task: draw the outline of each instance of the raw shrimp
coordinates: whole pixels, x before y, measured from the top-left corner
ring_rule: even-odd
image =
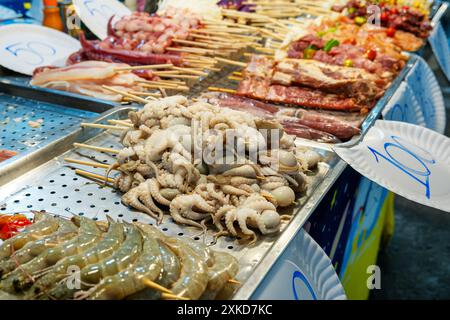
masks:
[[[209,300],[216,298],[218,294],[225,286],[229,280],[234,278],[239,270],[238,261],[231,255],[227,253],[221,252],[214,252],[214,265],[208,269],[208,283],[206,289],[201,298]]]
[[[142,236],[138,229],[133,225],[127,225],[126,237],[125,240],[115,253],[114,253],[109,257],[96,263],[91,264],[81,269],[80,274],[81,283],[85,288],[90,285],[98,284],[102,278],[116,274],[125,269],[137,259],[142,250]],[[71,298],[76,291],[75,289],[71,289],[64,283],[60,283],[48,292],[48,296],[57,299]]]
[[[54,246],[69,240],[77,235],[77,226],[70,221],[64,218],[57,218],[59,226],[58,230],[49,235],[34,241],[29,242],[21,249],[15,252],[10,258],[0,262],[0,277],[12,271],[19,266],[33,259],[51,246]]]
[[[14,237],[7,240],[3,242],[0,246],[0,260],[7,258],[11,256],[13,252],[20,249],[24,246],[29,242],[36,240],[36,238],[50,234],[57,230],[58,226],[57,220],[52,216],[46,213],[40,212],[35,212],[34,219],[35,222],[27,227],[19,234]]]
[[[100,241],[92,248],[82,253],[62,259],[46,274],[35,282],[30,290],[28,291],[27,296],[39,294],[45,291],[68,276],[68,271],[69,267],[76,266],[81,269],[90,264],[96,263],[112,255],[117,248],[121,245],[124,239],[124,234],[123,225],[114,221],[108,217],[109,222],[109,226],[108,230]]]
[[[124,270],[113,276],[110,276],[102,280],[98,286],[94,287],[94,290],[86,292],[89,294],[88,299],[93,300],[113,300],[123,299],[129,296],[145,289],[146,285],[143,281],[144,279],[153,281],[160,276],[163,265],[159,247],[157,240],[147,235],[143,234],[144,240],[143,250],[141,255],[133,266]]]
[[[101,232],[93,220],[82,217],[78,236],[53,248],[48,249],[35,258],[9,274],[8,277],[0,282],[0,289],[9,292],[19,292],[23,290],[33,282],[35,281],[34,276],[57,263],[62,258],[83,252],[92,247],[99,239],[101,235]]]
[[[198,299],[202,294],[207,286],[208,280],[207,267],[205,261],[187,244],[174,238],[168,238],[164,241],[170,249],[177,255],[181,262],[181,270],[180,277],[170,288],[174,294],[191,299]]]

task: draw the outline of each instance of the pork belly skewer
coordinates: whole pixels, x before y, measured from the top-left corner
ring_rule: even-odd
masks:
[[[314,61],[302,60],[276,62],[268,57],[253,55],[251,61],[247,64],[240,62],[231,62],[246,67],[242,73],[243,79],[239,84],[237,94],[251,98],[268,101],[291,104],[306,107],[333,110],[341,110],[367,112],[374,104],[377,98],[382,95],[387,83],[361,69],[333,66]],[[230,60],[220,60],[226,62]]]

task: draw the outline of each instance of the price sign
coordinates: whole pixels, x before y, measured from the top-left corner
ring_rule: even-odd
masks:
[[[0,28],[0,64],[7,68],[23,74],[31,75],[36,67],[53,65],[58,66],[64,66],[69,55],[78,50],[80,46],[77,40],[61,32],[41,26],[26,24],[14,24],[12,25],[4,26]]]
[[[408,84],[404,82],[400,84],[398,90],[394,94],[384,109],[382,113],[384,119],[389,120],[405,122],[422,126],[426,126],[426,124],[421,108]]]
[[[379,120],[368,132],[361,143],[351,148],[335,148],[336,153],[362,175],[395,193],[399,194],[413,201],[450,212],[450,170],[450,139],[429,129],[414,125],[395,121],[383,121]]]
[[[73,2],[77,14],[82,21],[98,38],[103,39],[107,37],[107,27],[109,19],[113,16],[117,19],[123,16],[132,14],[131,12],[127,7],[117,0],[74,0]]]
[[[439,21],[434,27],[433,32],[430,34],[429,39],[433,52],[442,70],[450,82],[450,51],[448,39],[443,27]]]

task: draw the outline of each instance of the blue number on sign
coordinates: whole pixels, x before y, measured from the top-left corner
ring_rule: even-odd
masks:
[[[405,173],[410,177],[425,187],[425,194],[428,199],[430,199],[430,183],[429,183],[431,172],[426,163],[433,164],[437,162],[433,159],[425,159],[417,155],[411,151],[403,145],[398,141],[400,138],[396,136],[391,136],[392,140],[396,143],[386,142],[384,145],[384,149],[387,155],[387,156],[382,154],[369,146],[368,148],[374,155],[377,162],[379,162],[378,156],[383,158],[390,163]],[[417,162],[421,164],[425,171],[419,171],[409,167],[396,159],[391,155],[388,149],[395,148],[408,154],[417,160]],[[429,153],[422,149],[421,150],[425,153],[429,155]]]
[[[94,0],[85,0],[83,3],[86,8],[92,16],[94,16],[98,14],[106,18],[107,19],[109,19],[110,15],[108,17],[107,11],[114,13],[114,11],[108,6],[104,4],[101,5],[100,8],[95,8],[96,3],[95,2]],[[90,5],[93,4],[93,6]]]
[[[292,276],[292,288],[295,300],[300,300],[297,293],[296,289],[295,280],[297,279],[303,282],[306,286],[311,295],[314,300],[317,300],[317,298],[315,294],[313,289],[310,284],[306,278],[301,272],[297,270],[297,271],[294,272]]]
[[[44,62],[44,56],[52,56],[56,54],[56,50],[51,46],[45,43],[40,42],[36,41],[30,41],[26,43],[21,42],[15,43],[5,47],[5,50],[17,57],[22,53],[27,53],[32,55],[35,59],[23,61],[31,65],[38,65]]]

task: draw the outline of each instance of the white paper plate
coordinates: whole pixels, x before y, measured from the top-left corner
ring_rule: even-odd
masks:
[[[438,82],[433,72],[425,61],[420,57],[418,57],[418,61],[415,67],[410,72],[406,79],[421,108],[428,128],[432,129],[440,133],[444,133],[446,125],[446,115],[445,104],[442,92]]]
[[[450,139],[432,130],[415,125],[394,121],[384,121],[378,120],[373,127],[369,130],[360,144],[351,148],[334,147],[334,149],[340,157],[362,175],[395,193],[422,204],[449,212],[450,211]]]
[[[252,297],[252,299],[277,300],[345,300],[346,296],[331,261],[322,249],[312,238],[307,232],[301,229],[266,276],[265,278]]]
[[[130,15],[131,11],[123,4],[116,0],[72,0],[77,14],[81,20],[98,38],[104,40],[107,36],[107,25],[111,16],[115,16],[114,21],[125,15]]]
[[[37,25],[25,24],[13,24],[0,27],[0,64],[5,67],[14,71],[28,75],[32,75],[34,69],[41,66],[53,65],[58,66],[64,66],[69,55],[80,49],[80,45],[78,41],[66,34],[53,29]]]
[[[422,126],[426,126],[426,124],[423,113],[419,104],[407,82],[402,82],[382,112],[383,118],[386,120],[398,121],[410,123]]]

